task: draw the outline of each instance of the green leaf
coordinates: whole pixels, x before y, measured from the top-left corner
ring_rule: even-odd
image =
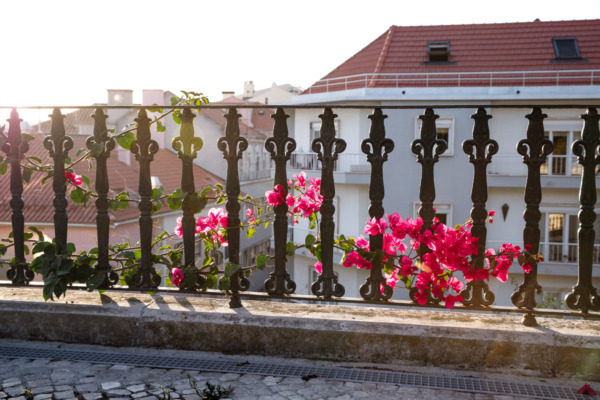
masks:
[[[156,126],[157,132],[161,133],[166,131],[166,127],[163,125],[161,121],[157,121],[156,124]]]
[[[117,143],[124,149],[125,149],[129,150],[133,141],[135,141],[135,136],[133,132],[129,131],[116,137]]]
[[[218,288],[221,290],[229,290],[230,286],[230,280],[228,277],[224,276],[219,280],[219,283]]]
[[[71,254],[76,252],[76,248],[74,243],[70,242],[69,241],[66,245],[66,252],[71,253]]]
[[[206,276],[206,280],[204,286],[204,288],[212,288],[216,286],[217,282],[217,275],[215,274],[211,274]]]
[[[87,149],[83,148],[80,148],[76,153],[76,158],[80,158],[78,157]]]
[[[79,204],[84,204],[85,202],[85,198],[86,192],[80,187],[76,187],[75,189],[71,191],[70,196],[71,199],[74,203]]]
[[[53,178],[54,174],[54,172],[52,171],[50,172],[48,172],[46,176],[44,176],[41,180],[41,185],[43,186],[48,179]]]
[[[179,117],[179,113],[180,112],[176,111],[172,114],[173,121],[177,124],[180,125],[181,123],[181,118]]]
[[[23,133],[22,134],[23,141],[24,140],[28,142],[35,140],[35,136],[29,134]]]
[[[250,227],[247,232],[246,234],[248,238],[252,238],[256,230],[254,227]]]
[[[286,255],[292,257],[290,256],[294,256],[296,248],[296,247],[294,243],[290,241],[291,242],[287,242],[286,247]]]
[[[316,240],[316,238],[314,235],[310,234],[308,234],[305,239],[305,246],[308,248],[312,246]]]
[[[256,265],[258,269],[262,271],[267,266],[267,262],[270,260],[270,256],[262,253],[258,255],[256,259]]]
[[[98,288],[104,281],[106,277],[106,274],[94,274],[87,280],[86,285],[87,290],[90,292]]]
[[[220,183],[216,183],[215,186],[216,187],[222,191],[223,189],[223,185]]]
[[[179,99],[180,98],[176,96],[172,96],[170,99],[170,104],[172,105],[176,105],[178,103]]]
[[[6,163],[2,162],[1,164],[0,162],[0,175],[4,175],[6,174],[8,169],[8,165]]]
[[[226,277],[230,277],[241,268],[241,265],[228,262],[229,263],[226,263],[224,271],[224,276]]]
[[[82,181],[83,182],[89,187],[91,182],[89,178],[90,177],[84,176],[86,175],[81,175]]]
[[[29,183],[31,179],[33,173],[33,169],[28,168],[24,168],[22,172],[22,179],[25,183]]]

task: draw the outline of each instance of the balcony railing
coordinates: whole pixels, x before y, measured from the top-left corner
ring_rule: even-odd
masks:
[[[370,170],[370,166],[364,154],[340,154],[334,163],[334,172],[359,173],[368,173]],[[290,169],[306,170],[321,170],[321,164],[316,153],[303,153],[299,152],[291,155],[289,166]]]
[[[570,155],[551,155],[547,157],[547,162],[541,165],[540,172],[542,175],[555,176],[577,176],[581,175],[582,169],[581,165],[577,161],[577,157]],[[527,176],[527,168],[523,161],[522,156],[514,155],[499,154],[494,156],[495,162],[491,164],[488,169],[488,174],[496,175]]]
[[[518,150],[522,160],[526,161],[528,179],[525,194],[523,234],[533,252],[548,251],[548,259],[559,258],[577,261],[579,279],[566,301],[567,306],[586,315],[600,309],[600,302],[592,283],[592,263],[598,260],[598,249],[594,242],[594,208],[596,200],[596,149],[600,142],[598,125],[599,117],[596,108],[589,107],[584,117],[583,139],[575,146],[580,155],[582,187],[578,196],[574,195],[572,202],[579,201],[581,206],[578,242],[558,250],[555,244],[539,243],[539,228],[541,189],[540,173],[551,149],[544,135],[542,107],[515,104],[510,107],[528,112],[529,127]],[[318,154],[294,154],[295,141],[287,133],[285,106],[276,106],[274,133],[265,146],[275,163],[275,184],[286,185],[287,169],[313,169],[321,167],[323,203],[321,215],[323,221],[334,221],[335,171],[351,172],[356,165],[362,170],[366,164],[356,151],[362,150],[370,165],[369,215],[380,217],[386,212],[381,205],[384,197],[383,165],[394,148],[393,142],[386,137],[384,109],[411,109],[417,106],[397,106],[373,107],[369,137],[359,149],[348,149],[349,157],[344,157],[346,142],[336,137],[333,108],[362,109],[373,106],[324,105],[325,111],[313,110],[323,121],[320,137],[313,142],[313,148],[319,148]],[[483,229],[472,233],[477,237],[485,238],[486,203],[487,199],[486,169],[489,162],[496,163],[497,143],[490,136],[486,109],[467,105],[429,106],[420,117],[423,122],[420,137],[411,143],[410,150],[418,157],[407,162],[421,163],[420,212],[425,227],[430,226],[435,215],[435,181],[434,166],[445,145],[436,136],[434,108],[466,108],[475,109],[473,138],[464,142],[465,161],[474,165],[473,206],[472,217],[475,225]],[[12,285],[27,285],[33,277],[25,256],[24,226],[29,223],[22,207],[31,199],[23,198],[22,171],[20,161],[29,148],[21,134],[19,114],[15,108],[11,115],[5,151],[11,164],[10,185],[15,258],[7,275]],[[226,135],[219,143],[219,148],[228,159],[227,183],[229,221],[235,221],[227,228],[229,241],[228,254],[230,260],[240,260],[240,216],[241,208],[238,201],[240,178],[238,162],[246,139],[239,136],[239,108],[254,108],[258,105],[228,105]],[[152,157],[137,155],[135,162],[140,163],[139,218],[141,261],[132,288],[145,291],[157,291],[156,266],[152,261],[151,176],[150,172]],[[63,144],[72,140],[64,133],[63,116],[59,108],[54,108],[51,133],[44,142],[58,144],[45,147],[54,157],[54,201],[55,241],[58,249],[64,249],[67,242],[67,206],[69,202],[65,196],[64,157],[55,155],[60,151],[65,157],[71,147]],[[276,209],[274,226],[274,269],[265,287],[270,296],[276,298],[291,297],[295,286],[288,270],[286,247],[288,232],[287,205]],[[310,299],[332,301],[345,289],[335,278],[333,254],[335,227],[330,223],[320,223],[323,272],[312,287],[313,293],[322,293]],[[511,298],[516,306],[512,311],[526,313],[526,324],[535,324],[535,313],[553,313],[553,311],[533,310],[538,283],[537,267],[524,277],[524,282]],[[100,273],[111,272],[112,266],[106,262],[110,223],[107,201],[97,201],[96,205],[98,257],[105,262],[97,267]],[[369,278],[362,286],[371,290],[360,290],[364,302],[408,306],[415,303],[394,301],[379,295],[382,281],[382,264],[374,262]],[[467,285],[462,294],[471,301],[464,308],[494,310],[486,299],[493,297],[488,285]],[[195,265],[194,227],[190,231],[184,229],[184,265]],[[151,151],[150,132],[147,126],[138,128],[136,147],[131,152]],[[98,161],[97,181],[106,183],[98,197],[105,200],[111,177],[107,176],[105,163]],[[190,182],[191,160],[181,157],[182,182]],[[232,307],[237,307],[245,285],[231,285]],[[106,118],[103,110],[112,107],[82,107],[96,110],[97,119],[102,121]],[[106,127],[95,130],[94,140],[106,140]],[[137,121],[144,121],[145,109],[141,107],[129,107],[140,112]],[[224,108],[224,104],[178,108]],[[552,105],[545,108],[574,108],[574,105]],[[188,193],[202,189],[193,187],[183,188]],[[482,238],[478,244],[483,251],[487,244]],[[379,239],[370,237],[372,250]],[[429,307],[440,307],[435,302],[428,302]],[[581,315],[565,311],[557,314]],[[0,179],[7,181],[10,175],[3,175]],[[577,248],[578,257],[574,256],[572,248]],[[491,105],[486,108],[504,107]]]
[[[572,243],[546,242],[540,242],[539,248],[539,252],[544,258],[545,262],[571,264],[573,265],[578,263],[578,243]],[[592,264],[595,266],[600,266],[600,244],[594,244],[592,255]],[[493,248],[499,247],[502,243],[501,241],[489,241],[489,246]]]
[[[245,171],[243,170],[239,172],[240,180],[241,182],[248,181],[263,179],[269,178],[271,175],[271,170],[269,169],[266,170],[264,169],[260,170],[247,170]]]
[[[504,71],[492,72],[420,73],[393,73],[361,74],[325,79],[318,81],[303,93],[305,94],[327,92],[374,87],[396,88],[417,87],[485,87],[508,86],[547,86],[570,85],[600,85],[600,70],[562,70],[560,71],[520,71],[508,72]]]

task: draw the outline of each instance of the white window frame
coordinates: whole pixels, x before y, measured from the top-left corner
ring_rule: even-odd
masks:
[[[436,213],[443,213],[447,215],[447,219],[446,224],[449,227],[453,227],[453,204],[451,203],[436,202],[433,206],[436,210]],[[413,206],[413,219],[418,218],[418,211],[421,206],[421,202],[414,201]]]
[[[579,137],[580,139],[583,129],[582,122],[577,120],[550,120],[544,122],[544,127],[545,135],[548,134],[548,137],[552,142],[553,138],[554,132],[568,132],[567,139],[567,150],[564,174],[557,174],[549,173],[553,168],[553,164],[557,159],[557,155],[549,154],[546,164],[543,164],[541,170],[543,175],[554,176],[580,176],[580,170],[581,166],[576,162],[576,156],[573,155],[572,150],[572,143],[576,140],[575,132],[579,132]],[[572,167],[567,168],[567,164]]]
[[[436,120],[436,128],[448,128],[448,150],[439,156],[454,156],[454,145],[455,127],[455,123],[454,118],[450,117],[441,117]],[[415,123],[415,139],[420,139],[420,132],[422,124],[422,120],[417,117]]]
[[[309,137],[310,139],[309,148],[311,148],[313,140],[318,137],[316,134],[319,133],[322,125],[322,120],[317,120],[319,121],[311,121],[309,127]],[[340,137],[340,120],[335,118],[334,123],[335,133],[335,137],[338,138]]]

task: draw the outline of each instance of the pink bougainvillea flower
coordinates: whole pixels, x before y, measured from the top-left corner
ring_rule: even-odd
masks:
[[[529,252],[532,248],[532,245],[528,244],[525,244],[524,249],[525,247],[525,250]]]
[[[273,191],[267,191],[265,194],[268,204],[272,206],[278,206],[283,203],[284,199],[283,197],[284,189],[280,184],[275,185],[275,186]]]
[[[494,210],[490,210],[488,213],[489,218],[490,217],[494,217],[495,216],[495,212]]]
[[[184,275],[180,268],[172,268],[171,273],[172,271],[172,275],[171,282],[176,285],[179,286],[184,277]]]
[[[254,225],[256,223],[256,219],[254,218],[250,218],[248,222],[250,225]]]
[[[300,188],[304,189],[306,184],[306,175],[304,171],[300,172],[302,173],[296,175],[296,174],[293,175],[293,179],[296,179],[296,186]]]
[[[369,221],[368,221],[364,229],[364,232],[373,236],[379,235],[384,233],[388,226],[384,219],[382,218],[378,220],[376,219],[378,218],[374,217]]]
[[[584,384],[577,392],[577,393],[592,396],[596,396],[596,392],[587,384]]]
[[[65,171],[65,178],[71,183],[76,186],[81,186],[82,184],[82,176],[81,176],[69,171]]]
[[[246,211],[247,218],[248,217],[253,217],[254,215],[253,209],[252,208],[248,208]]]
[[[322,263],[319,261],[318,260],[315,264],[315,269],[318,274],[321,274],[322,272]]]
[[[463,297],[460,295],[449,295],[444,298],[445,306],[445,307],[449,309],[453,309],[456,302],[461,302],[463,301]]]
[[[176,221],[176,226],[174,229],[174,234],[178,236],[179,238],[183,238],[182,225],[182,217],[178,217]]]
[[[525,262],[522,266],[524,273],[529,274],[531,272],[532,268],[531,263],[529,262]]]
[[[414,297],[418,304],[420,305],[424,305],[428,302],[428,298],[427,294],[423,291],[419,291],[415,293]]]
[[[464,286],[462,282],[455,277],[450,277],[452,278],[448,279],[448,284],[456,293],[460,293]]]

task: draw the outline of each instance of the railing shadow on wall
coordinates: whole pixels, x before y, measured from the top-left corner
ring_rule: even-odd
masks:
[[[419,215],[423,218],[425,226],[430,226],[434,217],[435,188],[434,167],[445,146],[435,135],[436,109],[473,109],[473,137],[463,143],[463,150],[474,169],[471,198],[473,203],[471,214],[473,225],[472,234],[479,239],[480,251],[485,249],[488,190],[486,170],[498,149],[498,143],[490,137],[487,109],[510,108],[523,110],[530,123],[522,139],[517,144],[517,152],[526,168],[525,204],[523,242],[531,245],[533,254],[541,250],[539,222],[542,189],[539,175],[549,172],[545,164],[552,152],[552,143],[544,137],[544,114],[541,108],[584,109],[582,139],[573,143],[573,152],[577,157],[578,165],[572,174],[580,175],[578,240],[576,250],[568,248],[568,254],[577,261],[578,281],[566,299],[566,305],[572,310],[535,310],[535,296],[540,290],[536,262],[512,296],[513,307],[492,307],[494,295],[484,281],[473,281],[464,291],[466,303],[456,309],[525,313],[524,324],[535,325],[535,314],[594,317],[600,309],[600,300],[592,283],[592,265],[597,259],[595,240],[596,169],[600,161],[598,150],[600,145],[599,118],[596,107],[572,105],[492,105],[485,108],[475,105],[432,105],[419,117],[423,122],[420,137],[412,143],[412,150],[422,165]],[[243,294],[247,286],[241,272],[236,272],[230,289],[233,307],[241,307],[240,298],[289,298],[294,300],[351,302],[411,306],[414,302],[385,300],[379,296],[366,296],[361,300],[343,298],[344,289],[334,270],[334,242],[333,201],[335,194],[334,172],[341,167],[340,158],[346,147],[346,142],[336,137],[334,130],[335,109],[372,109],[370,134],[360,147],[365,156],[360,160],[350,152],[357,165],[370,164],[369,217],[383,218],[385,211],[382,206],[384,197],[383,167],[395,145],[386,135],[383,110],[406,109],[422,109],[422,106],[371,106],[322,105],[316,106],[275,106],[273,135],[265,144],[275,167],[273,184],[287,185],[287,166],[313,168],[318,160],[320,165],[323,202],[320,227],[323,271],[311,288],[314,296],[293,295],[295,285],[286,266],[286,244],[289,233],[287,204],[275,208],[274,237],[274,267],[265,285],[268,294]],[[152,154],[156,149],[151,141],[145,107],[104,106],[100,107],[63,107],[95,110],[96,121],[106,119],[104,109],[119,108],[139,111],[135,151],[140,173],[139,191],[141,262],[130,288],[146,291],[157,291],[160,279],[151,260],[152,227],[150,203]],[[21,161],[30,144],[22,137],[18,112],[13,108],[3,149],[10,163],[10,183],[15,262],[11,264],[7,276],[12,286],[27,285],[34,277],[25,257],[25,221]],[[253,175],[247,171],[239,171],[239,161],[245,139],[239,135],[239,108],[251,108],[260,106],[219,104],[189,107],[177,106],[183,110],[203,108],[228,108],[226,134],[218,143],[228,164],[226,188],[229,217],[229,259],[237,263],[240,259],[240,176]],[[54,108],[52,119],[52,134],[44,139],[44,144],[54,161],[54,217],[55,241],[59,250],[67,244],[68,220],[64,160],[72,146],[72,139],[65,135],[60,108]],[[109,150],[96,159],[97,218],[98,270],[113,275],[107,256],[108,234],[107,195],[110,181],[105,169]],[[313,154],[294,154],[295,140],[288,136],[286,109],[316,109],[323,126],[320,137],[312,142]],[[194,231],[183,228],[185,265],[195,264]],[[195,192],[189,159],[181,156],[182,160],[182,189],[187,192]],[[372,286],[377,293],[382,280],[382,265],[375,262],[363,287]],[[105,143],[105,150],[115,148],[103,124],[87,142]],[[371,246],[382,247],[382,237],[370,237]],[[114,286],[118,279],[111,279],[108,286]],[[440,308],[439,304],[426,304],[427,307]],[[184,218],[190,216],[184,207]],[[373,291],[361,290],[362,295]]]

